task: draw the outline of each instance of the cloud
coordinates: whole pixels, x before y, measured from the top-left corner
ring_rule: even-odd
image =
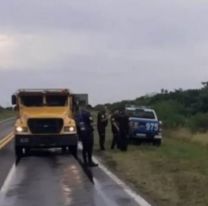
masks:
[[[0,38],[0,50],[1,54],[6,54],[1,56],[0,66],[0,70],[5,69],[37,69],[45,67],[46,70],[52,68],[59,67],[57,66],[65,62],[73,56],[82,56],[86,58],[97,54],[98,50],[97,46],[94,42],[99,43],[99,36],[94,35],[91,33],[87,33],[83,34],[78,32],[55,32],[51,33],[45,32],[44,33],[34,34],[19,34],[19,33],[8,36],[0,35],[2,36],[2,42]]]
[[[104,1],[98,0],[59,0],[17,0],[0,1],[1,5],[0,10],[0,93],[4,95],[0,100],[0,104],[6,104],[12,91],[21,87],[68,87],[76,91],[89,93],[93,104],[124,99],[133,98],[165,88],[169,89],[180,88],[199,87],[201,81],[206,81],[208,74],[207,70],[208,62],[208,27],[206,19],[208,18],[208,2],[202,0],[198,1],[190,0],[176,0],[172,1],[162,0],[155,1],[151,0],[144,1],[138,0],[108,0]]]

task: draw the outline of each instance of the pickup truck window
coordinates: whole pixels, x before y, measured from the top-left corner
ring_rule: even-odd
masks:
[[[134,109],[136,110],[127,111],[129,116],[132,117],[138,118],[149,119],[156,119],[155,115],[153,111],[147,111],[139,109]]]

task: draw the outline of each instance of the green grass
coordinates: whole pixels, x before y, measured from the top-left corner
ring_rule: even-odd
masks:
[[[0,121],[11,117],[15,116],[15,112],[13,111],[0,111]]]
[[[127,152],[121,152],[118,150],[113,151],[109,149],[111,140],[110,128],[108,128],[107,135],[107,151],[101,153],[98,148],[98,137],[96,132],[95,135],[95,153],[103,162],[107,166],[114,172],[148,200],[160,206],[178,206],[182,205],[193,206],[208,206],[208,146],[204,142],[203,135],[197,134],[193,135],[187,131],[185,132],[182,130],[171,132],[170,131],[166,133],[166,137],[161,147],[157,147],[150,145],[130,145]],[[208,135],[203,134],[207,139]]]
[[[174,138],[181,139],[183,139],[185,141],[196,143],[201,145],[208,146],[208,133],[203,133],[199,132],[195,133],[189,132],[191,131],[186,128],[180,128],[175,130],[169,131],[167,131],[167,136]]]

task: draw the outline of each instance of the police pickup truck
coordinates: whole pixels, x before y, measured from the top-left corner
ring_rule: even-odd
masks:
[[[129,117],[130,131],[129,138],[131,139],[138,139],[140,143],[140,141],[149,141],[153,142],[154,145],[160,146],[162,141],[162,136],[161,131],[162,133],[161,126],[161,122],[159,121],[155,111],[151,109],[144,107],[128,107],[127,106],[126,111]]]

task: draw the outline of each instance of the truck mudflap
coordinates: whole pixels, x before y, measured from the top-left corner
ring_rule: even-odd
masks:
[[[60,147],[69,146],[73,146],[77,145],[78,141],[78,136],[75,134],[67,134],[59,135],[61,134],[56,135],[52,134],[53,135],[16,135],[15,138],[15,146],[22,147],[41,148],[41,147],[45,148]]]

